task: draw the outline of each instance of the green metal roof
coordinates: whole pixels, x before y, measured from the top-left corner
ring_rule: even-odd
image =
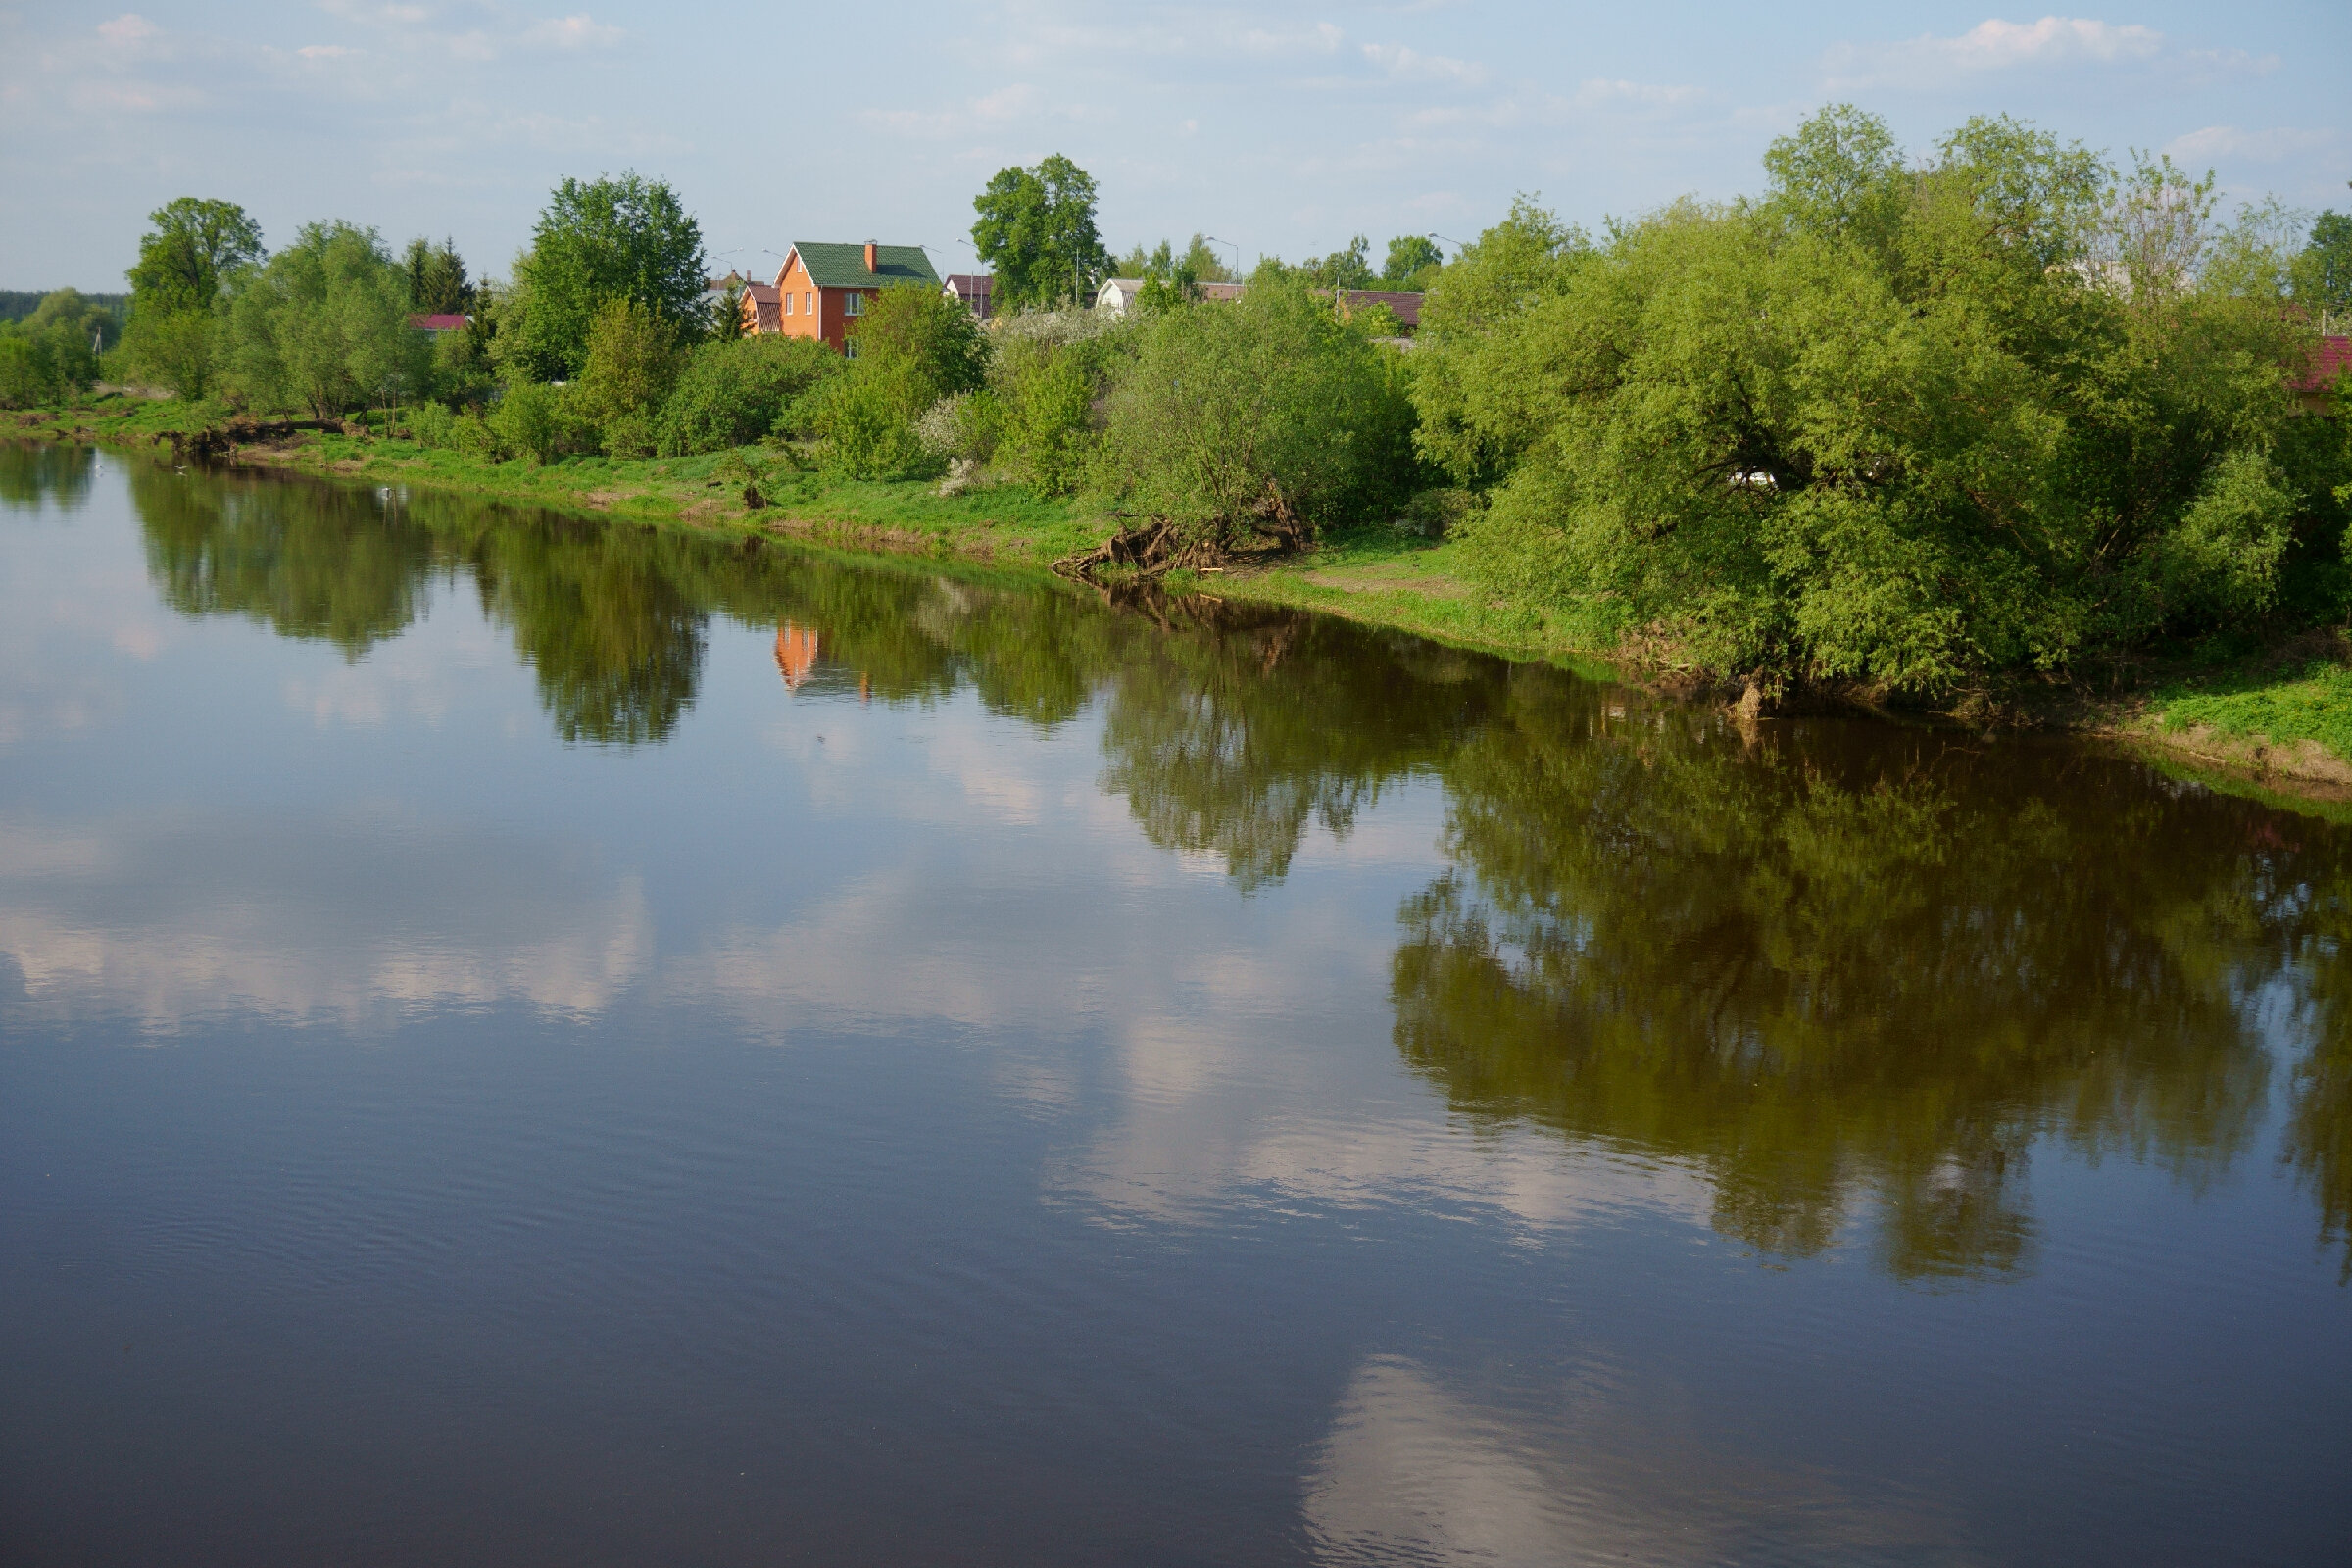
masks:
[[[873,288],[898,283],[922,283],[938,289],[942,283],[921,246],[877,245],[877,268],[870,272],[865,267],[863,243],[795,242],[794,248],[813,282],[821,288]]]

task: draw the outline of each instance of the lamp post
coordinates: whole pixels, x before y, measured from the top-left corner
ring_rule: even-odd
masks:
[[[1202,239],[1208,243],[1231,246],[1235,250],[1236,258],[1234,269],[1237,278],[1240,271],[1240,264],[1241,248],[1237,243],[1214,236],[1210,236],[1203,234]]]

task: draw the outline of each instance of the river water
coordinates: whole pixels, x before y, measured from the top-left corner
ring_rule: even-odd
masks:
[[[187,472],[83,450],[0,448],[0,1557],[13,1564],[2333,1563],[2352,1557],[2352,817],[2235,797],[2084,746],[1807,718],[1749,725],[1571,675],[1239,605],[1115,606],[1046,584],[700,541],[387,490]]]

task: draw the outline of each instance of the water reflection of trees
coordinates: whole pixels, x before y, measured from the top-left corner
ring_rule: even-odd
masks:
[[[1183,629],[1141,639],[1110,679],[1103,739],[1106,786],[1125,795],[1148,839],[1164,847],[1217,854],[1244,889],[1284,876],[1310,820],[1342,837],[1389,780],[1435,763],[1485,717],[1502,689],[1499,666],[1412,640],[1382,638],[1343,622],[1278,613],[1235,612],[1199,605]]]
[[[1342,835],[1384,787],[1415,771],[1444,781],[1449,870],[1404,903],[1392,971],[1397,1047],[1468,1115],[1534,1122],[1706,1171],[1723,1230],[1775,1255],[1812,1253],[1868,1206],[1885,1265],[1902,1276],[1971,1275],[2017,1266],[2034,1245],[2021,1175],[2037,1139],[2158,1161],[2194,1183],[2243,1156],[2262,1113],[2268,1071],[2257,1013],[2314,1047],[2293,1061],[2285,1152],[2332,1238],[2352,1249],[2352,1046],[2346,1043],[2351,831],[2163,780],[2132,763],[2013,744],[1981,753],[1943,738],[1814,723],[1742,733],[1706,714],[1331,621],[1200,600],[1107,610],[1067,593],[486,507],[470,502],[133,469],[152,571],[169,601],[189,613],[240,613],[358,655],[415,618],[433,572],[467,578],[534,672],[556,729],[569,740],[660,742],[695,699],[710,618],[820,628],[823,656],[803,693],[855,689],[883,702],[931,704],[968,687],[991,712],[1051,729],[1094,707],[1102,719],[1103,777],[1154,844],[1218,856],[1243,889],[1283,877],[1312,824]]]
[[[1514,683],[1510,712],[1451,755],[1446,850],[1456,867],[1405,903],[1393,972],[1398,1048],[1466,1113],[1527,1119],[1696,1165],[1712,1179],[1718,1227],[1767,1252],[1803,1255],[1827,1245],[1860,1197],[1876,1198],[1882,1260],[1900,1276],[1968,1274],[2013,1267],[2032,1247],[2021,1177],[2030,1145],[2050,1134],[2094,1156],[2124,1151],[2199,1181],[2243,1153],[2262,1113],[2268,1064],[2255,1015],[2269,986],[2297,990],[2312,1039],[2337,1039],[2340,949],[2323,928],[2342,921],[2347,848],[2342,832],[2201,790],[2166,788],[2134,765],[2015,745],[1990,751],[1833,725],[1775,726],[1753,739],[1691,710],[1613,710],[1599,691],[1530,670]],[[2319,1136],[2297,1135],[2311,1182],[2340,1195],[2346,1101],[2311,1067],[2299,1099]]]
[[[61,511],[74,511],[87,498],[96,470],[96,448],[67,443],[0,441],[0,502],[14,510],[36,511],[45,504],[54,504]]]
[[[130,490],[143,526],[149,571],[168,605],[187,615],[234,614],[269,625],[284,636],[330,641],[352,660],[405,629],[423,606],[425,576],[433,562],[432,542],[420,529],[387,525],[374,495],[337,487],[243,481],[133,463],[129,467]]]

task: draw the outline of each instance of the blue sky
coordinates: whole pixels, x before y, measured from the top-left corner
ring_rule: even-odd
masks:
[[[2229,193],[2352,210],[2351,5],[2153,5],[2074,17],[1958,5],[1820,4],[1793,18],[1713,0],[1601,7],[1451,0],[1384,5],[1269,0],[1253,6],[1000,0],[862,6],[652,6],[605,0],[317,0],[310,2],[0,6],[0,287],[120,288],[149,210],[181,193],[239,201],[276,243],[306,220],[335,217],[376,226],[396,245],[414,234],[452,235],[477,271],[504,274],[554,180],[630,168],[671,181],[700,220],[715,262],[763,270],[795,238],[925,243],[944,271],[969,270],[970,198],[998,167],[1063,151],[1098,177],[1102,230],[1114,247],[1203,230],[1242,253],[1296,257],[1414,230],[1470,238],[1523,190],[1588,225],[1688,193],[1721,197],[1755,188],[1762,147],[1821,104],[1848,99],[1886,117],[1909,146],[1922,147],[1974,112],[2012,112],[2103,149],[2154,148],[2219,173]]]

